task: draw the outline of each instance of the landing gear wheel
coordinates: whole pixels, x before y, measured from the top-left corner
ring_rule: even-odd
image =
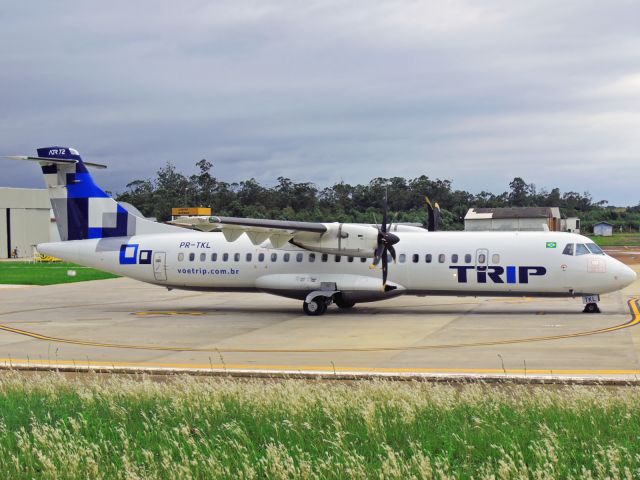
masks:
[[[325,299],[321,297],[317,297],[309,302],[303,302],[303,309],[306,314],[312,316],[317,316],[321,315],[325,313],[327,309],[327,305]]]
[[[346,301],[341,299],[337,299],[336,298],[335,303],[340,309],[349,309],[353,307],[356,303],[357,302],[351,301]]]
[[[587,303],[584,308],[583,313],[600,313],[600,310],[597,303]]]

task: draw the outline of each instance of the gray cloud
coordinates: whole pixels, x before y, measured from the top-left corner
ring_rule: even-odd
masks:
[[[398,0],[394,1],[238,2],[111,2],[101,5],[78,1],[0,6],[0,97],[2,152],[33,153],[36,147],[57,144],[76,146],[87,160],[108,163],[111,169],[98,175],[106,188],[120,192],[131,179],[149,177],[169,160],[188,174],[200,158],[213,159],[217,176],[232,182],[252,176],[269,185],[280,175],[325,185],[338,181],[364,182],[375,176],[428,176],[452,179],[456,188],[501,192],[516,174],[541,187],[592,192],[594,197],[622,205],[639,203],[637,192],[640,116],[640,38],[637,29],[640,7],[636,2],[565,1],[490,2]],[[3,162],[3,185],[40,186],[42,181],[32,167]]]

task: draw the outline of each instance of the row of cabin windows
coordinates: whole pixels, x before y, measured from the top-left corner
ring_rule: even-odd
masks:
[[[299,253],[293,254],[287,253],[282,254],[282,259],[285,263],[291,261],[291,257],[295,254],[295,262],[303,262],[304,258],[304,253]],[[226,262],[231,258],[231,254],[227,253],[220,254],[221,261]],[[210,253],[210,261],[214,262],[218,261],[219,256],[218,253]],[[316,253],[309,253],[307,259],[311,263],[315,262],[316,258]],[[208,255],[207,253],[199,253],[199,260],[202,262],[207,261]],[[264,262],[266,258],[265,253],[258,253],[257,258],[258,262]],[[253,253],[245,253],[245,261],[250,263],[253,259]],[[278,253],[270,253],[270,261],[275,263],[278,259]],[[321,262],[328,262],[329,258],[329,254],[323,253],[320,257]],[[241,253],[233,253],[233,261],[240,262],[241,258]],[[196,253],[192,252],[188,254],[188,260],[192,262],[196,260]],[[178,261],[185,261],[185,255],[183,251],[178,254]],[[334,255],[334,262],[341,262],[342,257],[338,255]],[[346,258],[349,263],[354,262],[355,258],[350,256]],[[359,262],[365,263],[368,258],[361,257]]]
[[[471,264],[473,260],[473,256],[470,254],[465,254],[461,259],[461,256],[457,254],[452,254],[450,257],[450,263],[460,263],[462,259],[467,264]],[[424,259],[425,263],[432,263],[435,257],[431,254],[425,254]],[[487,259],[485,254],[482,253],[478,255],[478,263],[482,264],[485,263]],[[438,263],[446,263],[446,254],[438,254],[437,259]],[[411,261],[414,263],[420,263],[420,255],[416,254],[411,254]],[[500,254],[492,254],[492,262],[497,265],[500,261]],[[407,260],[407,254],[399,254],[399,263],[405,263]]]
[[[285,262],[289,262],[294,254],[296,262],[303,262],[305,254],[301,253],[292,254],[288,253],[284,253],[281,259]],[[451,254],[450,259],[451,263],[460,263],[461,257],[457,254]],[[424,263],[432,263],[434,260],[434,255],[427,253],[424,257]],[[465,254],[462,258],[466,264],[472,263],[473,258],[471,254]],[[437,259],[438,263],[446,263],[446,254],[438,254]],[[420,254],[412,254],[411,259],[413,263],[420,263]],[[500,254],[492,254],[492,262],[497,265],[500,261]],[[401,253],[398,259],[401,264],[407,262],[407,254]],[[478,263],[483,264],[487,260],[485,254],[478,254]],[[229,261],[231,253],[223,253],[220,257],[223,262]],[[313,263],[316,259],[316,253],[308,253],[308,262]],[[203,262],[207,261],[208,254],[203,252],[199,254],[199,260]],[[258,262],[264,262],[266,258],[265,253],[258,253],[257,258]],[[275,263],[278,259],[278,254],[274,252],[270,254],[270,261]],[[245,253],[245,262],[251,262],[253,259],[253,253]],[[323,252],[320,256],[321,262],[328,262],[329,255]],[[218,253],[210,253],[210,261],[214,262],[218,261]],[[240,262],[241,258],[241,253],[233,253],[233,261]],[[192,252],[188,254],[188,260],[193,262],[196,258],[196,253]],[[184,251],[178,254],[178,261],[184,261],[185,257]],[[337,264],[343,258],[339,255],[334,255],[334,260]],[[367,258],[360,256],[360,262],[363,263],[367,262]],[[355,259],[349,255],[347,262],[352,263]],[[388,261],[392,261],[390,254],[387,255]]]

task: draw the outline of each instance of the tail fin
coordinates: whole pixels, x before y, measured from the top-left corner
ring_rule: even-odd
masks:
[[[62,241],[127,236],[150,233],[163,233],[181,231],[178,227],[153,222],[133,215],[96,185],[86,166],[101,167],[105,166],[83,162],[78,152],[72,148],[62,147],[49,147],[39,148],[37,157],[12,157],[40,162],[45,179],[60,235]]]

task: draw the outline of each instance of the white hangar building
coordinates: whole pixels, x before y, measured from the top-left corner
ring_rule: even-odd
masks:
[[[511,207],[507,208],[470,208],[464,218],[466,231],[561,231],[561,224],[560,209],[557,207]]]
[[[35,246],[39,243],[60,240],[52,215],[50,201],[47,189],[33,189],[0,187],[0,258],[11,258],[17,247],[18,257],[32,257]]]

